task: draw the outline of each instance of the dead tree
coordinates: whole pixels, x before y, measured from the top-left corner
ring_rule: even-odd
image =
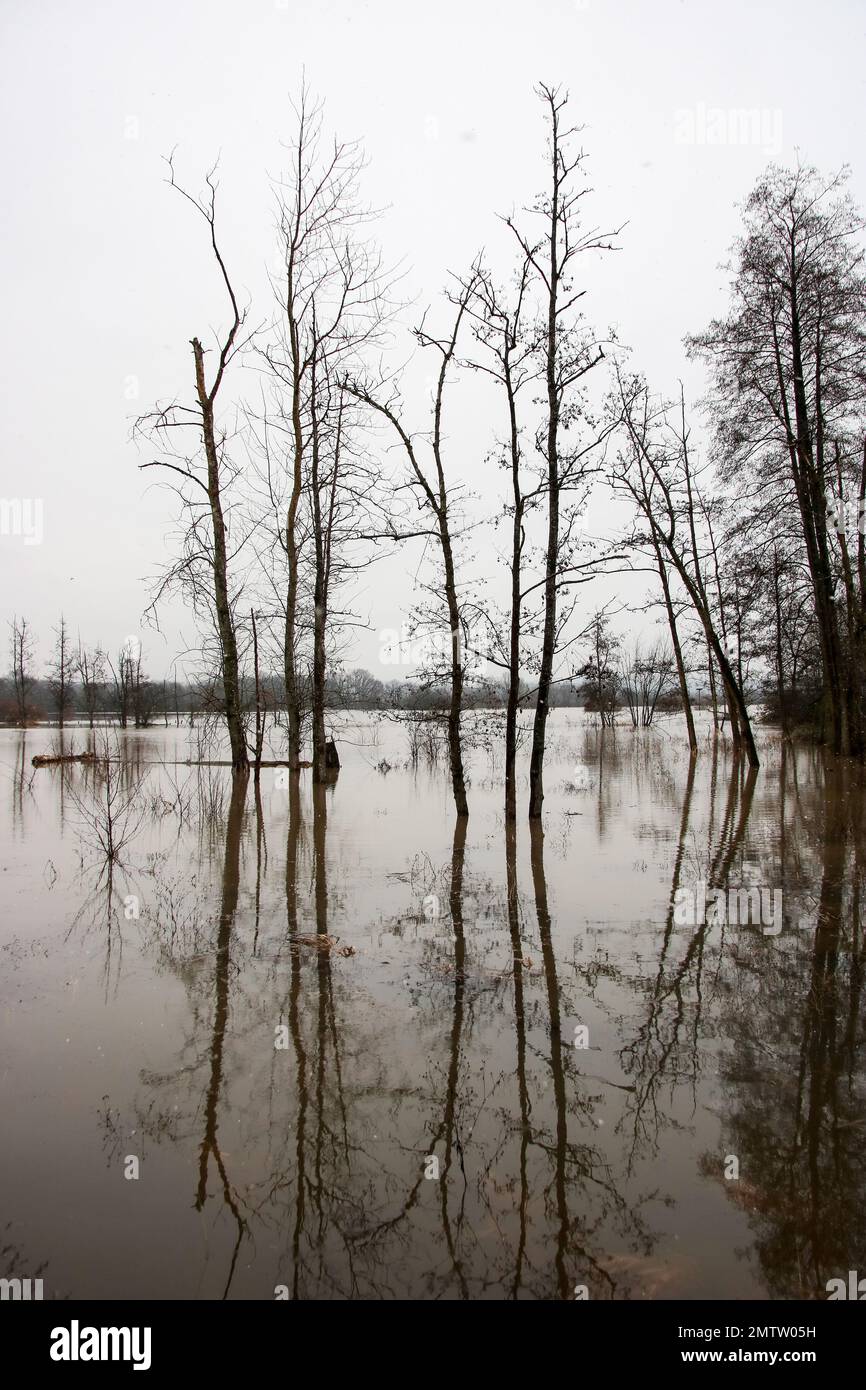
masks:
[[[217,637],[224,712],[229,736],[233,773],[246,774],[249,764],[244,723],[237,633],[229,563],[239,552],[230,548],[226,493],[233,474],[227,454],[227,436],[217,421],[218,400],[229,364],[242,345],[240,335],[247,313],[240,309],[217,238],[215,166],[206,177],[207,195],[194,197],[177,183],[171,158],[168,181],[199,213],[207,225],[209,242],[230,307],[229,327],[216,343],[216,365],[209,382],[205,361],[206,351],[199,337],[191,339],[195,376],[195,405],[190,407],[174,403],[137,421],[137,430],[147,429],[164,443],[173,429],[192,427],[200,433],[205,462],[175,453],[172,459],[158,459],[140,467],[165,469],[183,480],[176,488],[186,520],[182,538],[182,556],[160,583],[154,603],[170,588],[178,588],[190,597],[196,614],[207,613]]]

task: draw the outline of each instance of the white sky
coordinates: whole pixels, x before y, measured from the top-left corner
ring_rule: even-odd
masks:
[[[268,316],[262,269],[273,255],[268,175],[280,168],[279,142],[292,134],[289,94],[297,92],[302,70],[326,103],[327,124],[345,138],[362,137],[371,162],[364,188],[371,202],[389,207],[379,230],[387,259],[407,263],[407,290],[421,306],[434,302],[449,270],[464,270],[479,247],[506,247],[494,214],[520,206],[544,183],[542,111],[531,89],[538,79],[568,86],[589,157],[593,220],[603,225],[627,222],[619,254],[592,268],[585,309],[600,330],[613,323],[656,389],[674,390],[679,374],[696,395],[701,378],[685,364],[680,340],[723,306],[720,266],[737,226],[736,203],[745,197],[768,158],[802,156],[826,170],[850,161],[856,199],[866,204],[862,144],[866,7],[852,1],[701,4],[683,0],[539,0],[535,3],[349,3],[345,0],[152,0],[151,4],[2,0],[0,15],[2,134],[5,176],[0,248],[4,285],[0,378],[3,384],[1,497],[43,499],[44,541],[28,547],[21,536],[0,535],[0,617],[5,671],[7,624],[14,610],[30,618],[44,660],[60,610],[84,639],[114,648],[140,629],[148,579],[162,562],[174,511],[169,493],[148,487],[129,437],[130,418],[156,400],[190,391],[190,338],[223,321],[223,300],[194,215],[163,183],[161,157],[177,146],[177,171],[193,186],[219,152],[224,251],[237,282],[253,296],[253,320]],[[400,624],[417,555],[392,560],[372,573],[360,599],[373,628],[358,638],[355,661],[377,670],[379,629]],[[680,143],[675,137],[677,110],[689,109],[698,127],[712,107],[763,112],[765,139],[733,144]],[[449,431],[455,469],[478,489],[488,431],[456,389]],[[190,625],[176,607],[166,615],[166,640],[143,633],[151,674],[162,674]]]

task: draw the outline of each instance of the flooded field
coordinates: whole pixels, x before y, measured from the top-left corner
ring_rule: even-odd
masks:
[[[764,733],[757,778],[707,738],[693,766],[680,728],[598,730],[576,710],[552,715],[543,834],[503,826],[500,763],[481,747],[472,755],[469,823],[456,826],[445,764],[410,763],[405,732],[377,716],[342,716],[340,777],[326,789],[272,767],[233,791],[228,767],[186,765],[201,752],[196,728],[110,732],[117,762],[34,769],[30,759],[56,745],[57,730],[0,731],[2,854],[0,952],[0,1243],[5,1274],[43,1278],[46,1298],[132,1299],[417,1298],[640,1299],[826,1298],[826,1281],[866,1267],[863,981],[866,808],[862,770]],[[64,740],[83,751],[92,735],[76,728]],[[106,834],[120,862],[105,870]]]

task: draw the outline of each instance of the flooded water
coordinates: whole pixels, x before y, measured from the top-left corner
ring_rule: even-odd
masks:
[[[764,734],[756,779],[706,736],[693,766],[680,729],[598,731],[579,711],[553,714],[543,833],[504,831],[500,759],[481,747],[472,756],[469,827],[455,823],[445,766],[410,765],[405,732],[378,716],[343,717],[340,777],[326,789],[270,767],[233,793],[227,767],[184,765],[200,751],[198,730],[168,728],[117,734],[118,762],[33,769],[30,758],[57,743],[56,730],[0,731],[2,854],[0,952],[0,1260],[5,1274],[43,1278],[46,1298],[203,1299],[574,1298],[576,1288],[601,1299],[826,1297],[826,1281],[866,1267],[863,979],[866,810],[862,772]],[[104,842],[110,830],[118,864],[106,872]],[[718,887],[744,892],[713,912]],[[66,731],[66,746],[87,747],[87,730]]]

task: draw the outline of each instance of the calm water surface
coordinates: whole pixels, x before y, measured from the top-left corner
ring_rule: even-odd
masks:
[[[863,977],[866,810],[862,772],[764,734],[756,779],[707,738],[693,767],[680,729],[598,731],[577,711],[553,715],[543,835],[504,831],[499,757],[480,747],[473,756],[470,824],[456,827],[444,767],[408,764],[406,733],[376,716],[344,717],[339,739],[344,768],[327,790],[269,769],[234,793],[226,767],[184,765],[199,753],[199,730],[169,728],[119,734],[111,772],[82,766],[33,770],[30,758],[56,744],[57,730],[0,731],[0,1116],[0,1274],[41,1277],[51,1298],[364,1298],[572,1298],[579,1284],[594,1298],[824,1298],[826,1281],[866,1267]],[[782,892],[772,923],[689,919],[674,906],[719,886]],[[110,876],[98,849],[109,797],[116,841],[129,837]],[[89,737],[82,728],[64,735],[80,751]]]

